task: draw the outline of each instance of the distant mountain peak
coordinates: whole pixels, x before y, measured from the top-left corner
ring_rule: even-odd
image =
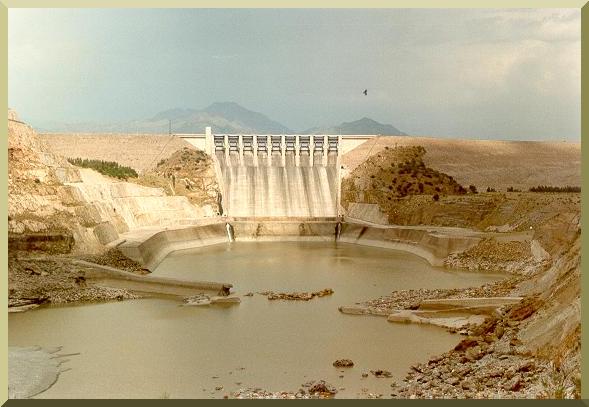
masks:
[[[364,117],[360,119],[355,121],[357,123],[376,123],[380,125],[381,123],[378,122],[372,119],[367,117]]]
[[[167,134],[170,129],[174,133],[203,133],[205,128],[211,126],[214,133],[245,134],[293,134],[294,132],[278,122],[272,120],[264,114],[250,110],[233,101],[214,102],[203,109],[184,108],[178,107],[161,111],[150,118],[119,123],[75,123],[51,125],[46,131],[129,133]],[[361,134],[392,135],[406,135],[390,124],[382,124],[368,117],[363,117],[358,120],[350,122],[344,122],[339,125],[330,127],[317,127],[298,133],[305,134],[342,134],[346,135]]]
[[[239,125],[242,130],[237,132],[257,132],[274,134],[291,133],[293,132],[285,126],[277,122],[272,120],[264,114],[247,109],[235,102],[227,101],[229,102],[215,102],[201,111],[213,115],[218,116]]]
[[[305,131],[311,134],[333,134],[352,135],[356,134],[393,135],[407,135],[390,124],[382,124],[368,117],[364,117],[358,120],[350,122],[344,122],[339,125],[323,128],[312,128]]]

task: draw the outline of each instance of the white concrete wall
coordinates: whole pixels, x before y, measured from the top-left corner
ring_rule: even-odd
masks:
[[[209,153],[207,146],[206,138],[205,134],[175,134],[173,135],[182,139],[192,145],[196,148],[203,151]]]
[[[350,151],[359,146],[367,141],[378,136],[375,135],[341,135],[340,150],[340,156]]]

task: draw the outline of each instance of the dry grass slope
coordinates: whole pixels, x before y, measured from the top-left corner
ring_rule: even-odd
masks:
[[[392,148],[396,146],[422,146],[428,151],[423,162],[428,166],[454,177],[457,182],[466,186],[472,184],[476,185],[479,191],[485,191],[489,186],[503,192],[510,186],[525,191],[532,187],[543,185],[563,186],[568,185],[577,186],[581,185],[581,156],[580,143],[562,142],[510,141],[488,140],[462,140],[415,137],[386,136],[373,138],[342,156],[342,163],[351,171],[371,156],[382,151],[387,147]]]
[[[128,166],[140,173],[153,169],[160,160],[183,148],[193,148],[190,144],[177,137],[165,135],[141,134],[99,134],[77,133],[68,134],[46,133],[38,135],[40,139],[46,143],[55,154],[69,158],[81,158],[114,161],[124,166]]]
[[[467,190],[455,181],[453,177],[426,166],[424,162],[425,150],[422,146],[400,147],[390,148],[386,145],[383,150],[371,156],[363,163],[357,166],[342,182],[342,203],[346,210],[351,202],[378,204],[383,213],[392,214],[400,198],[415,195],[425,195],[430,199],[438,200],[440,195],[465,195]]]

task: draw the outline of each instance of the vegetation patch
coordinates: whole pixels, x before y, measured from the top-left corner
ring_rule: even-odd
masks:
[[[76,158],[68,158],[68,162],[79,167],[93,169],[104,175],[121,179],[135,178],[139,177],[137,173],[132,167],[122,166],[116,162],[100,160]]]
[[[530,188],[529,191],[532,192],[547,192],[570,193],[577,193],[581,192],[581,187],[577,186],[564,186],[562,187],[554,186],[538,185],[540,186]]]
[[[376,203],[385,213],[401,199],[411,196],[420,195],[429,196],[430,200],[438,201],[442,196],[453,195],[465,195],[468,191],[472,194],[477,193],[476,187],[472,184],[468,190],[460,184],[451,176],[426,166],[423,159],[426,153],[425,147],[419,146],[401,146],[393,148],[387,147],[382,151],[370,157],[363,163],[354,169],[342,182],[342,199],[344,206],[350,202],[369,203]]]

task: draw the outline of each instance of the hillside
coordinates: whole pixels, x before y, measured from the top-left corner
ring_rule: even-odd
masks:
[[[399,199],[409,196],[418,195],[430,200],[439,200],[442,195],[463,195],[467,192],[466,188],[460,185],[450,176],[426,166],[423,160],[426,153],[425,149],[420,146],[387,148],[370,157],[366,161],[359,165],[347,176],[343,179],[341,188],[342,204],[345,209],[349,209],[349,203],[358,203],[377,204],[382,212],[388,215],[389,221],[393,219]]]
[[[114,161],[122,165],[131,167],[141,174],[149,169],[154,168],[159,161],[184,148],[195,148],[190,144],[181,138],[165,135],[141,134],[114,134],[92,133],[71,133],[67,134],[57,133],[49,133],[47,134],[39,134],[39,139],[43,141],[53,153],[69,158],[77,158]]]
[[[412,195],[462,195],[466,193],[466,189],[455,181],[452,177],[426,166],[423,160],[426,152],[422,146],[390,148],[386,146],[384,150],[370,157],[366,161],[355,168],[342,182],[342,199],[343,203],[350,202],[377,203],[384,211],[394,199]]]
[[[504,177],[502,185],[536,183],[538,178],[521,175],[548,167],[553,173],[541,172],[553,184],[561,177],[567,164],[574,167],[580,158],[580,146],[552,143],[481,142],[453,140],[425,141],[427,155],[419,145],[390,147],[388,138],[381,138],[352,151],[347,163],[357,161],[342,185],[342,204],[349,207],[352,202],[376,203],[391,224],[460,227],[491,233],[468,250],[448,256],[444,264],[452,269],[513,274],[500,282],[461,292],[450,290],[415,290],[395,291],[388,295],[364,303],[367,308],[375,307],[377,316],[401,309],[414,310],[426,298],[460,298],[488,296],[522,296],[521,302],[486,319],[483,324],[467,326],[461,333],[466,336],[456,347],[423,363],[414,365],[401,384],[394,391],[399,398],[579,398],[581,385],[581,300],[580,242],[581,238],[581,198],[579,193],[507,193],[501,192],[443,196],[434,201],[431,195],[414,194],[411,188],[433,162],[437,162],[436,169],[448,164],[459,175],[462,168],[474,168],[466,174],[472,178],[478,161],[477,174],[486,186],[485,177],[491,182]],[[402,174],[403,188],[396,192],[376,181],[377,177],[399,177],[399,168],[404,169],[414,159],[410,173]],[[447,174],[439,173],[436,180],[450,187]],[[573,184],[579,185],[580,171],[570,175]],[[415,137],[406,144],[420,142]],[[430,150],[435,151],[434,158],[430,157]],[[412,300],[402,305],[402,299]]]
[[[460,184],[466,186],[473,184],[482,192],[490,186],[498,191],[505,191],[510,186],[523,191],[539,185],[563,186],[568,185],[581,186],[581,152],[580,143],[544,141],[457,140],[426,137],[402,137],[390,136],[371,139],[343,155],[342,163],[347,170],[351,171],[371,156],[385,150],[385,147],[393,148],[397,146],[422,146],[428,151],[423,160],[426,165],[451,176]]]
[[[167,195],[173,195],[186,196],[192,204],[199,206],[207,205],[213,208],[215,212],[219,211],[219,190],[211,157],[202,151],[192,148],[184,147],[159,161],[156,166],[132,181],[141,185],[163,189]]]

